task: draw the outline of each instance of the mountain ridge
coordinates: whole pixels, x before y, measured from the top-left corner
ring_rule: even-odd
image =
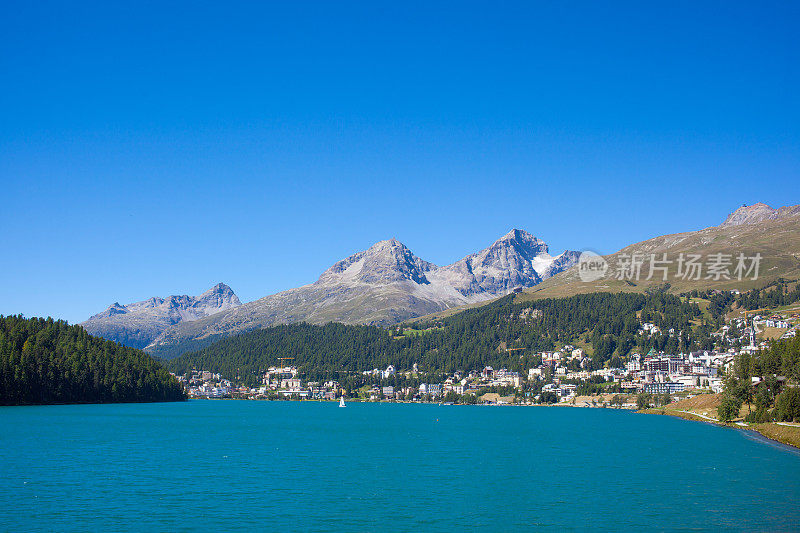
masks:
[[[733,226],[751,224],[761,222],[767,220],[777,220],[794,216],[800,214],[800,205],[786,206],[776,209],[762,202],[758,202],[750,206],[744,205],[738,208],[725,219],[719,227]]]
[[[603,256],[609,265],[619,264],[620,259],[638,255],[646,259],[642,265],[640,280],[618,279],[611,274],[592,282],[582,282],[576,267],[568,269],[527,291],[521,298],[563,297],[592,292],[643,292],[668,285],[671,293],[687,292],[695,289],[746,290],[762,287],[780,278],[800,278],[800,205],[786,206],[775,209],[761,202],[748,206],[743,206],[730,213],[720,225],[699,230],[659,236],[629,245],[614,253]],[[730,261],[728,278],[707,277],[707,271],[697,279],[686,279],[669,275],[665,282],[660,271],[650,279],[650,257],[663,258],[665,253],[671,261],[672,274],[677,273],[677,261],[680,255],[699,254],[706,263],[718,254],[724,254]],[[758,280],[745,275],[740,281],[734,272],[739,253],[750,259],[760,254]]]
[[[153,353],[170,350],[186,343],[205,343],[209,339],[273,325],[297,322],[387,325],[434,314],[449,314],[463,308],[483,305],[511,292],[523,291],[517,298],[559,297],[591,292],[642,292],[666,285],[661,279],[632,281],[608,276],[593,283],[582,283],[575,267],[581,253],[569,250],[551,257],[547,243],[527,232],[514,228],[487,247],[445,266],[438,266],[420,258],[396,238],[380,241],[333,264],[312,283],[270,295],[215,314],[169,325],[145,348]],[[786,206],[776,209],[760,202],[749,206],[743,206],[730,213],[720,225],[700,230],[660,236],[627,246],[616,253],[605,256],[606,260],[618,260],[621,255],[667,253],[717,253],[738,251],[765,256],[761,280],[755,281],[729,279],[689,282],[670,280],[670,292],[704,288],[754,288],[787,273],[800,273],[800,206]],[[105,311],[110,314],[125,312],[116,304]],[[646,278],[650,269],[644,264],[641,275]]]
[[[547,243],[523,230],[513,229],[483,250],[470,254],[451,264],[441,267],[417,257],[409,248],[395,238],[378,241],[365,250],[354,253],[330,266],[313,283],[267,296],[215,315],[173,325],[165,329],[146,349],[155,353],[168,346],[284,323],[305,322],[320,324],[333,321],[348,324],[388,325],[455,306],[483,301],[507,294],[517,288],[531,287],[577,262],[578,252],[568,251],[555,257],[549,255]]]
[[[92,316],[80,325],[89,333],[135,348],[143,348],[148,345],[168,327],[178,323],[197,320],[241,305],[240,301],[231,288],[223,283],[219,283],[198,296],[178,295],[171,295],[165,298],[155,297],[125,305],[115,302],[105,310]]]
[[[732,212],[719,225],[697,230],[659,236],[628,245],[616,252],[602,256],[610,264],[615,263],[621,254],[650,256],[655,253],[659,258],[665,253],[674,260],[680,253],[708,255],[715,253],[731,254],[732,263],[739,252],[751,257],[758,252],[761,256],[759,279],[712,279],[688,280],[670,278],[665,282],[656,275],[648,281],[649,265],[647,261],[642,265],[641,279],[636,281],[616,279],[611,274],[593,282],[583,282],[580,278],[577,265],[566,269],[515,296],[515,301],[549,298],[559,298],[598,292],[644,292],[664,289],[673,294],[691,291],[695,289],[746,290],[763,287],[781,278],[800,279],[800,205],[786,206],[775,209],[761,202],[750,206],[742,206]],[[417,319],[429,321],[488,304],[495,300],[490,300],[452,308]]]

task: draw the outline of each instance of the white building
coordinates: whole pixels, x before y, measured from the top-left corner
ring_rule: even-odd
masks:
[[[542,369],[540,368],[530,368],[528,371],[528,380],[541,379],[542,377]]]
[[[442,391],[441,384],[429,384],[421,383],[419,389],[419,395],[429,395],[433,397],[440,396]]]

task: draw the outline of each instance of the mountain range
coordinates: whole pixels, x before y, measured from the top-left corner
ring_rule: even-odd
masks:
[[[545,242],[523,230],[513,229],[488,247],[442,268],[418,257],[407,247],[396,239],[381,241],[332,265],[313,283],[242,304],[228,286],[220,284],[197,298],[186,296],[172,296],[166,299],[154,298],[125,306],[117,303],[82,324],[89,332],[121,343],[146,349],[160,355],[174,352],[170,347],[207,345],[214,338],[272,325],[297,322],[387,325],[457,306],[491,300],[517,289],[532,287],[575,264],[580,254],[574,250],[552,257]]]
[[[167,328],[176,324],[193,321],[240,306],[241,302],[232,289],[223,283],[219,283],[199,296],[173,295],[166,298],[153,297],[143,301],[124,305],[115,302],[104,311],[93,316],[81,324],[90,334],[137,348],[143,348],[149,345]]]
[[[776,209],[762,203],[737,208],[720,225],[696,231],[661,236],[633,244],[605,257],[609,265],[618,265],[624,257],[665,257],[671,261],[671,274],[666,282],[660,274],[650,276],[649,262],[644,261],[637,279],[618,279],[612,271],[597,281],[584,282],[578,272],[579,252],[569,251],[553,257],[544,241],[524,231],[515,228],[483,250],[441,267],[417,257],[410,249],[396,239],[383,240],[330,266],[315,282],[242,304],[230,288],[221,283],[199,297],[173,296],[124,305],[116,303],[83,324],[89,332],[130,346],[141,347],[158,356],[169,357],[208,345],[217,338],[272,325],[301,322],[388,325],[423,316],[451,314],[469,306],[481,305],[515,291],[518,299],[561,297],[594,292],[642,292],[658,288],[678,293],[699,289],[746,289],[762,287],[780,278],[800,279],[800,206],[787,206]],[[705,262],[712,254],[727,254],[734,258],[740,253],[761,257],[758,279],[732,277],[713,279],[704,275],[696,279],[676,276],[677,260],[681,254],[699,254]]]

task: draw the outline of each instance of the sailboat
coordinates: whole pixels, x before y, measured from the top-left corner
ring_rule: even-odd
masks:
[[[339,407],[346,407],[345,402],[345,400],[343,396],[341,397],[340,398]]]

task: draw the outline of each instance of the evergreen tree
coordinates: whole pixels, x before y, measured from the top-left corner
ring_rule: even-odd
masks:
[[[185,399],[184,387],[159,363],[142,351],[90,336],[81,326],[70,326],[65,321],[40,318],[25,319],[21,316],[0,316],[0,404],[9,405],[26,404],[172,401]]]

